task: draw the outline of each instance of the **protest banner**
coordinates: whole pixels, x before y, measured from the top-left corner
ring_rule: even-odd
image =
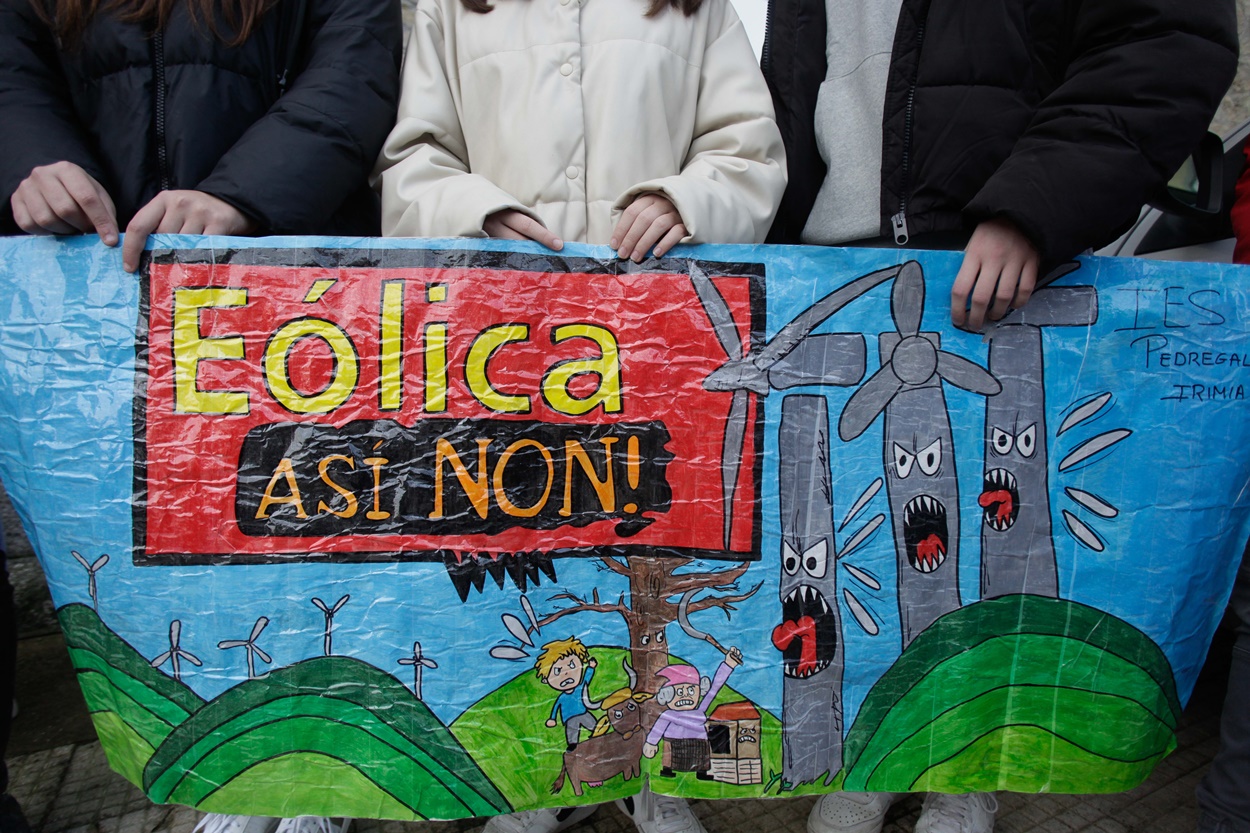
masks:
[[[951,327],[948,296],[959,253],[751,246],[694,246],[636,266],[601,248],[461,240],[241,239],[158,236],[139,276],[122,272],[119,253],[91,239],[0,241],[0,473],[44,566],[85,698],[112,766],[155,799],[226,813],[448,819],[607,800],[637,793],[645,776],[655,791],[692,797],[786,796],[841,789],[1113,792],[1137,785],[1168,752],[1250,531],[1249,284],[1239,267],[1083,259],[984,335]]]

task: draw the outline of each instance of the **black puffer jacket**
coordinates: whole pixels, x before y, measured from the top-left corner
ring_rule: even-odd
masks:
[[[121,227],[161,189],[195,189],[220,197],[256,220],[262,233],[379,234],[379,206],[366,180],[396,114],[402,29],[398,0],[280,0],[241,47],[230,48],[192,21],[184,4],[177,4],[164,30],[149,37],[144,27],[97,14],[77,48],[62,50],[26,0],[0,1],[0,233],[16,233],[10,206],[11,194],[34,167],[62,160],[78,164],[98,180],[114,199]],[[291,81],[283,93],[283,71]]]
[[[1238,52],[1233,0],[1002,0],[998,2],[903,0],[892,56],[883,119],[881,235],[893,239],[900,214],[909,234],[968,229],[988,217],[1009,217],[1036,244],[1046,263],[1065,259],[1112,239],[1180,164],[1202,136],[1235,71]],[[790,184],[770,240],[797,242],[826,170],[816,147],[813,121],[818,89],[826,74],[824,0],[771,0],[764,63],[787,150]]]

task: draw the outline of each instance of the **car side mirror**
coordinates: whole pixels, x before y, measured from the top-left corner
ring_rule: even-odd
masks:
[[[1162,193],[1150,201],[1150,205],[1168,214],[1197,218],[1208,217],[1219,213],[1223,207],[1224,153],[1222,140],[1212,132],[1207,132],[1193,153],[1169,181]]]

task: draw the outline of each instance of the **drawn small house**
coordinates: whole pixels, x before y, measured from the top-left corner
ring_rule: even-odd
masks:
[[[761,719],[758,710],[747,700],[720,705],[708,717],[707,728],[712,760],[711,773],[715,780],[733,784],[758,784],[763,782],[760,746]]]

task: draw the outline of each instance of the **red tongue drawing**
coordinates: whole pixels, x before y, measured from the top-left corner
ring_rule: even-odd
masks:
[[[772,636],[773,645],[779,650],[785,651],[797,637],[801,641],[801,650],[799,664],[797,670],[800,674],[815,668],[816,664],[816,643],[815,620],[810,616],[804,615],[796,621],[788,620],[775,627]]]
[[[979,505],[983,508],[987,509],[994,504],[999,504],[996,512],[997,520],[1001,523],[1010,521],[1013,509],[1013,500],[1010,491],[1006,490],[984,491],[979,498]]]
[[[935,568],[938,564],[939,558],[945,554],[946,550],[945,546],[940,537],[936,533],[932,533],[917,545],[917,559],[921,561],[931,562]]]

